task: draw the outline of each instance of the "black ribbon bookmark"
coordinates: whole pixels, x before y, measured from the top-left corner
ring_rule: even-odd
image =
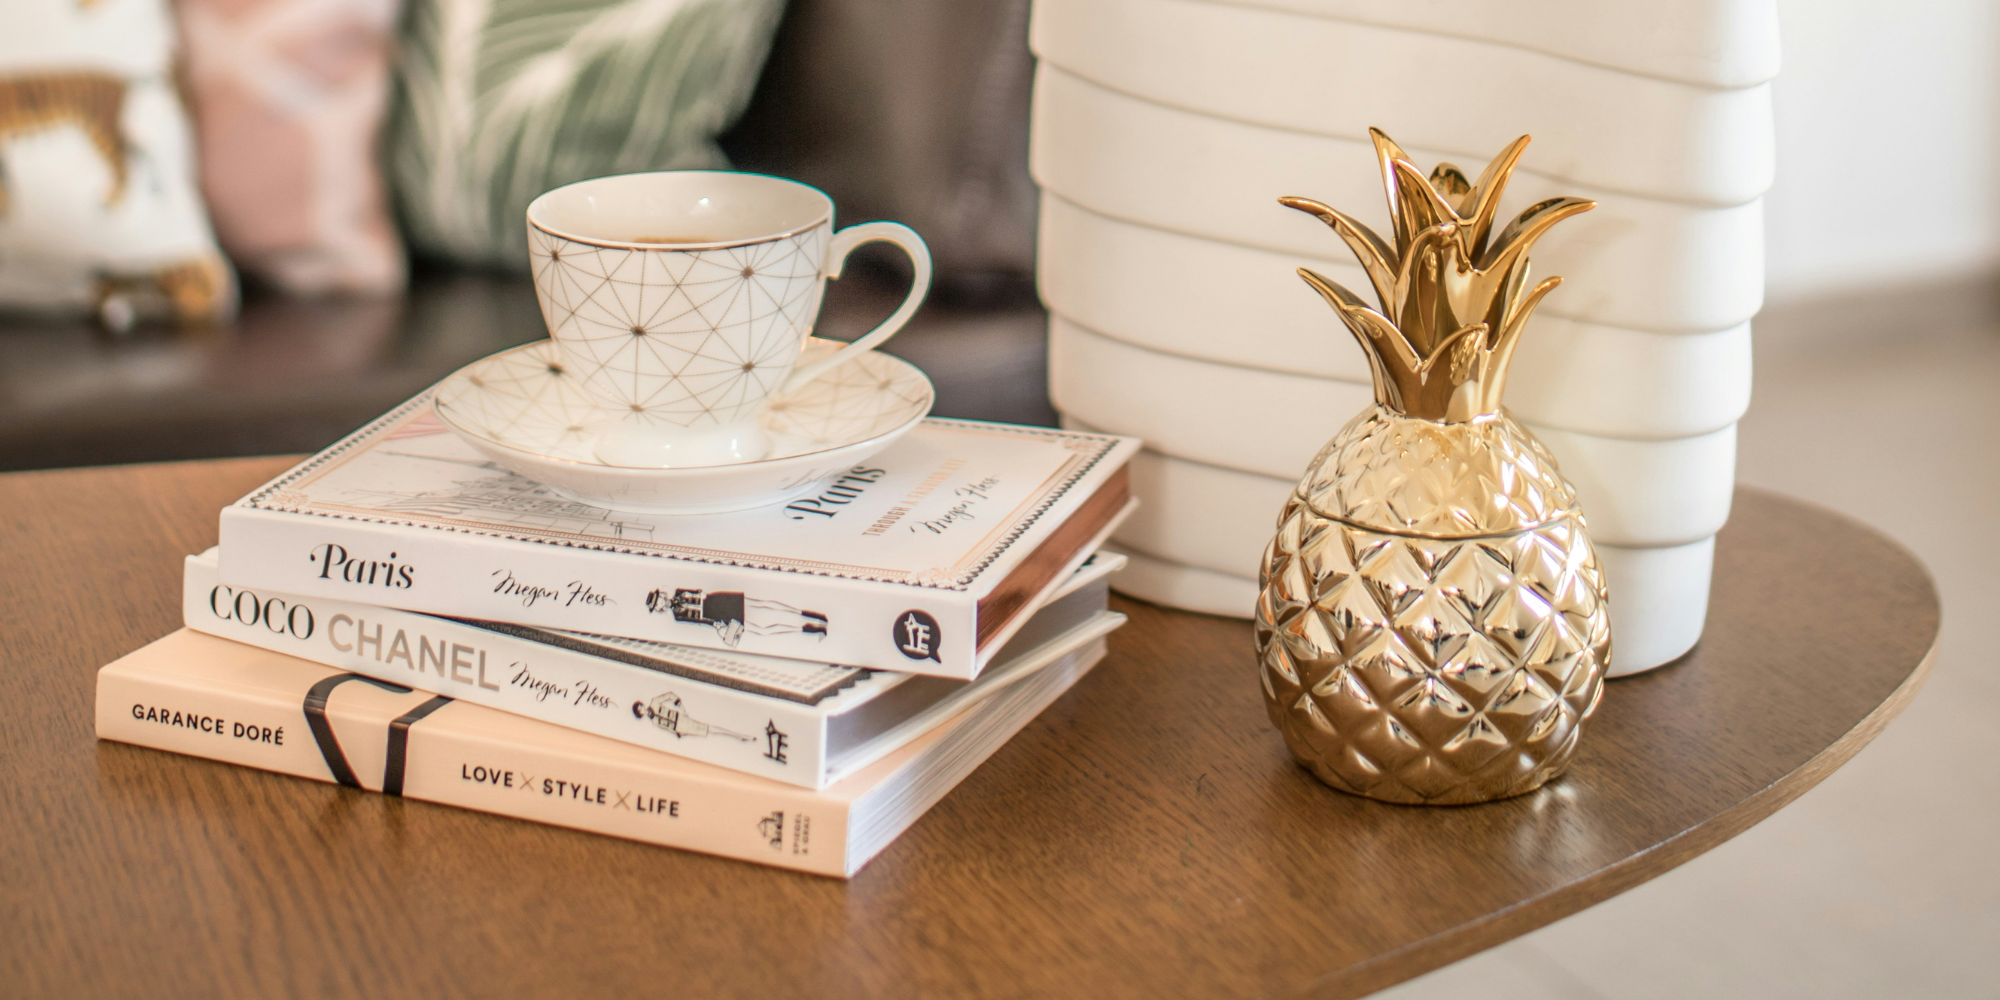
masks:
[[[434,697],[392,721],[389,729],[386,760],[382,791],[387,796],[402,796],[404,781],[409,727],[413,724],[451,703],[455,700],[442,695]]]
[[[382,689],[398,693],[410,693],[412,688],[383,681],[353,673],[344,673],[328,677],[314,684],[304,700],[304,711],[310,729],[335,780],[343,786],[359,789],[363,787],[352,771],[326,716],[327,701],[332,691],[341,684],[351,680],[360,680]],[[400,793],[400,754],[398,754],[398,793]]]

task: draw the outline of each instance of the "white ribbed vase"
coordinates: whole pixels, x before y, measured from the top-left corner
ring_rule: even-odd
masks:
[[[1715,530],[1726,520],[1734,478],[1734,426],[1750,401],[1750,320],[1763,301],[1762,195],[1773,175],[1769,83],[1778,65],[1775,0],[1676,0],[1638,7],[1551,0],[1501,8],[1470,0],[1411,6],[1390,0],[1040,0],[1030,35],[1039,60],[1030,161],[1044,192],[1037,279],[1051,314],[1051,396],[1068,423],[1147,438],[1133,487],[1146,503],[1114,540],[1133,559],[1117,584],[1133,596],[1204,612],[1249,617],[1256,594],[1257,559],[1288,492],[1321,443],[1371,401],[1367,364],[1338,322],[1292,272],[1302,265],[1358,287],[1366,283],[1356,264],[1333,258],[1320,223],[1276,204],[1277,195],[1309,192],[1333,205],[1375,207],[1369,225],[1385,222],[1366,127],[1385,126],[1421,161],[1474,163],[1522,131],[1535,135],[1535,155],[1509,188],[1503,218],[1556,191],[1597,200],[1599,208],[1551,232],[1536,248],[1536,271],[1566,278],[1526,331],[1506,405],[1554,453],[1590,520],[1611,595],[1617,675],[1673,661],[1700,638]],[[1413,87],[1399,69],[1417,61],[1442,70]]]

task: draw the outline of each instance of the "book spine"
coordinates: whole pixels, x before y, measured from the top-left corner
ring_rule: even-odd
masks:
[[[379,522],[276,512],[232,504],[221,514],[221,579],[236,587],[380,605],[421,612],[939,676],[971,680],[978,672],[976,599],[970,592],[682,560]],[[704,606],[703,594],[720,599]]]
[[[184,623],[191,629],[363,675],[808,788],[825,787],[825,719],[801,704],[738,691],[422,614],[333,600],[242,589],[222,584],[211,560],[191,555],[184,571]]]
[[[727,781],[699,781],[651,772],[644,767],[425,725],[419,708],[394,720],[320,719],[321,730],[340,733],[339,742],[353,743],[357,729],[371,729],[387,745],[369,758],[399,763],[393,795],[823,875],[845,877],[846,805],[800,789],[760,782],[753,788]],[[303,705],[225,686],[201,687],[169,677],[136,675],[107,668],[99,673],[96,712],[98,738],[327,782],[352,783],[367,791],[383,791],[389,773],[356,766],[342,778],[332,768]],[[454,703],[440,697],[429,718],[450,710]]]

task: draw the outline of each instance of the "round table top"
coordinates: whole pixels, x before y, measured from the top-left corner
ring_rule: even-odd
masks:
[[[95,668],[178,626],[180,557],[214,543],[217,509],[287,465],[268,459],[0,475],[7,629],[0,689],[12,808],[0,833],[1,965],[25,996],[111,994],[478,996],[666,994],[696,996],[1355,996],[1403,980],[1545,924],[1656,876],[1735,835],[1816,784],[1876,735],[1921,686],[1938,631],[1939,601],[1927,572],[1909,553],[1870,529],[1802,502],[1744,489],[1719,540],[1706,636],[1682,662],[1610,685],[1569,775],[1540,792],[1503,803],[1447,809],[1384,805],[1332,792],[1293,764],[1263,713],[1248,624],[1119,600],[1132,622],[1112,637],[1110,657],[848,883],[363,792],[92,739]]]

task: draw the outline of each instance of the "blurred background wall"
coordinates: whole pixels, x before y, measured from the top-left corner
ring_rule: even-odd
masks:
[[[1772,304],[1909,283],[1929,284],[1991,274],[2000,268],[2000,65],[2000,6],[1986,0],[1927,0],[1921,3],[1882,3],[1875,0],[1779,0],[1784,66],[1774,86],[1778,178],[1767,199],[1768,299]]]

